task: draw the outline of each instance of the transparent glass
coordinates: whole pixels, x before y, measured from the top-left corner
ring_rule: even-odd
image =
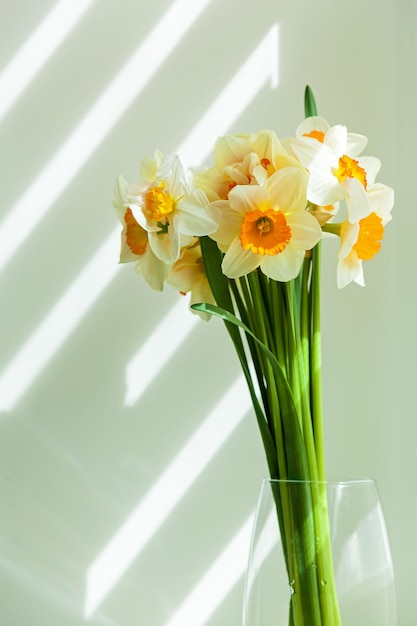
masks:
[[[322,483],[306,483],[302,481],[289,481],[267,480],[263,482],[256,512],[245,584],[243,615],[243,626],[305,626],[309,625],[334,626],[335,622],[348,626],[397,626],[393,566],[386,526],[379,496],[374,480],[366,478]],[[287,569],[293,544],[297,543],[300,550],[299,536],[313,514],[301,519],[299,510],[292,504],[298,518],[290,522],[295,539],[288,543],[290,548],[283,549],[280,530],[283,530],[281,504],[276,505],[284,493],[288,502],[294,503],[301,498],[305,499],[306,485],[320,488],[326,498],[326,524],[319,528],[327,528],[332,564],[332,576],[322,574],[316,585],[320,593],[327,593],[328,579],[333,579],[339,614],[339,619],[310,617],[308,610],[304,611],[304,618],[297,617],[291,604],[296,594],[300,593],[293,575],[289,576]],[[316,545],[321,545],[323,537],[315,536]],[[319,569],[312,560],[311,567]]]

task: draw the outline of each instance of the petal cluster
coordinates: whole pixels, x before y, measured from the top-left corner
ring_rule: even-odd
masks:
[[[142,274],[148,284],[155,290],[162,290],[165,284],[169,284],[183,294],[191,293],[191,304],[203,297],[205,302],[214,302],[204,270],[198,237],[207,235],[217,229],[219,218],[218,209],[210,204],[204,190],[196,188],[191,174],[187,174],[176,155],[165,157],[157,150],[153,158],[146,158],[141,162],[139,179],[133,184],[129,184],[122,176],[118,177],[115,184],[113,204],[122,226],[121,237],[120,262],[135,262],[136,271]]]
[[[391,187],[376,182],[376,177],[382,164],[376,157],[361,155],[367,144],[367,138],[360,134],[350,133],[344,125],[331,126],[323,117],[310,117],[303,121],[296,130],[296,136],[291,143],[292,150],[309,172],[307,195],[309,202],[316,205],[334,205],[344,201],[346,208],[346,214],[337,231],[340,236],[340,248],[338,253],[337,280],[340,289],[351,282],[364,286],[363,261],[371,259],[380,250],[385,225],[391,220],[391,213],[394,203],[394,193]],[[331,228],[329,232],[337,232]]]
[[[337,262],[337,283],[340,288],[352,282],[364,285],[363,262],[371,259],[378,253],[394,203],[393,189],[375,180],[382,164],[374,157],[361,155],[367,144],[366,136],[349,132],[344,125],[331,126],[324,118],[316,116],[305,119],[297,128],[294,137],[280,140],[273,130],[219,137],[214,145],[212,166],[204,170],[185,171],[177,155],[164,156],[160,151],[142,161],[138,180],[130,185],[121,175],[116,182],[113,203],[122,226],[120,262],[136,262],[135,267],[153,289],[162,290],[165,282],[182,293],[191,293],[191,303],[198,301],[214,302],[206,276],[199,237],[209,236],[216,242],[223,256],[221,269],[226,277],[234,280],[258,270],[273,280],[285,282],[298,277],[306,255],[320,240],[324,232],[339,236],[340,240]],[[343,207],[345,212],[337,223]]]

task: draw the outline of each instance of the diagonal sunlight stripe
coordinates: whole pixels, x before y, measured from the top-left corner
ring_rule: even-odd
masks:
[[[249,550],[251,531],[254,517],[252,514],[244,523],[236,534],[181,605],[165,626],[183,626],[188,623],[197,626],[204,626],[221,603],[235,586],[246,570]]]
[[[0,228],[0,269],[3,268],[49,210],[53,204],[138,95],[211,0],[176,0],[157,25],[138,48],[122,69],[105,90],[71,135],[61,147],[37,178],[13,207]]]
[[[58,47],[62,44],[65,39],[90,6],[96,0],[60,0],[31,35],[0,75],[0,121],[17,99]]]
[[[204,626],[209,619],[246,571],[249,554],[251,534],[254,518],[253,513],[244,523],[238,532],[218,557],[202,578],[180,606],[165,626],[182,626],[187,623],[196,626]],[[278,531],[276,515],[272,510],[258,540],[257,552],[253,556],[254,560],[251,578],[245,581],[249,588],[254,584],[257,574],[260,570],[262,564],[272,551],[278,540]]]
[[[213,135],[223,134],[249,104],[264,85],[270,80],[272,90],[278,85],[278,24],[275,24],[255,49],[226,87],[216,99],[199,122],[177,150],[182,160],[186,163],[187,159],[195,165],[202,162],[213,147]],[[189,313],[183,317],[184,303],[180,302],[163,321],[127,366],[125,406],[133,406],[159,371],[192,330],[198,318],[191,319]],[[176,328],[175,335],[170,329]]]
[[[113,261],[114,257],[114,251],[118,244],[118,233],[114,230],[101,246],[74,283],[69,288],[48,314],[20,351],[14,357],[0,378],[0,410],[7,411],[11,410],[21,395],[31,384],[39,372],[63,343],[119,269],[119,265]]]
[[[126,367],[126,387],[125,406],[133,406],[138,400],[150,383],[183,342],[199,321],[199,316],[190,314],[188,298],[180,298],[178,302],[169,312],[142,346],[140,350]]]
[[[164,522],[210,461],[241,421],[251,406],[245,380],[241,374],[236,380],[218,404],[180,451],[133,512],[123,524],[88,570],[85,609],[85,618],[91,616],[100,604],[117,583],[120,578]]]
[[[278,41],[279,29],[278,24],[274,24],[262,40],[197,124],[178,149],[178,153],[185,165],[193,165],[197,162],[202,163],[212,148],[214,128],[217,136],[225,133],[231,125],[246,108],[266,83],[270,81],[271,89],[275,89],[278,85]]]
[[[59,316],[56,320],[51,312],[48,319],[52,327],[61,328],[63,335],[62,339],[57,333],[48,335],[43,345],[34,340],[37,330],[21,349],[19,354],[24,355],[26,360],[15,358],[0,379],[0,392],[4,386],[3,381],[11,384],[3,398],[0,395],[0,409],[11,410],[20,397],[26,390],[73,329],[87,311],[85,303],[80,304],[82,312],[73,314],[74,302],[64,296],[61,300],[61,305],[54,309]],[[125,404],[132,407],[145,389],[140,377],[145,375],[148,385],[159,372],[156,367],[142,369],[141,365],[145,360],[140,351],[127,367],[127,388]],[[256,91],[261,86],[255,81],[251,81],[250,74],[244,75],[240,69],[238,75],[242,77],[237,83],[232,80],[235,90],[225,89],[220,96],[222,105],[226,111],[233,109],[233,103],[241,99],[249,104],[249,93],[252,100],[256,95]],[[199,142],[195,152],[207,154],[212,147],[218,121],[206,112],[204,117],[205,123],[204,132],[192,130],[182,145],[191,149],[192,137]],[[98,286],[103,291],[114,276],[114,271],[104,271],[100,255],[96,257],[96,267],[90,264],[90,274],[104,272],[107,278],[101,276],[94,286],[93,291],[99,297]],[[165,345],[165,360],[159,359],[160,368],[174,352],[169,346],[171,341],[178,346],[175,333],[171,334]],[[186,318],[189,324],[186,329],[184,320],[181,326],[182,342],[193,328],[196,318],[187,313]],[[265,75],[265,79],[273,82],[275,57],[271,57],[269,65],[270,73]],[[251,72],[252,67],[251,56],[243,65],[247,72]],[[77,282],[84,280],[82,274],[69,289],[77,293]],[[164,319],[152,337],[157,338],[157,333],[167,325]],[[213,111],[219,110],[217,98],[208,110]],[[119,237],[117,227],[112,235],[115,241]],[[246,84],[245,95],[237,89]],[[150,340],[147,350],[148,355],[153,344]],[[67,311],[60,308],[66,304],[71,310]],[[69,320],[69,328],[65,327],[64,320]],[[114,261],[106,266],[116,268]],[[242,112],[234,108],[235,116]],[[262,42],[255,50],[263,49]],[[268,34],[263,42],[273,35]],[[234,121],[229,115],[230,124]],[[251,83],[255,91],[251,92]],[[119,244],[115,242],[115,251]],[[196,159],[195,166],[200,163]],[[210,123],[212,133],[209,132]]]

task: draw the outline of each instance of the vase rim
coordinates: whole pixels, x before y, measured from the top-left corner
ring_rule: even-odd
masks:
[[[364,484],[375,484],[375,479],[371,477],[367,476],[350,476],[334,477],[330,476],[327,480],[322,480],[284,479],[277,479],[268,477],[263,479],[263,483],[267,484],[282,483],[292,484],[303,483],[317,484],[330,485],[341,485]]]

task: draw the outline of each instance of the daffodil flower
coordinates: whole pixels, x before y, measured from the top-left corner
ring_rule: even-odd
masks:
[[[230,191],[228,200],[215,203],[220,208],[221,218],[218,230],[211,236],[225,253],[222,265],[223,273],[230,278],[237,278],[245,275],[259,267],[265,275],[278,281],[287,281],[298,276],[306,251],[314,247],[321,237],[321,228],[314,216],[306,210],[306,191],[308,175],[304,169],[297,167],[288,167],[275,172],[266,180],[264,185],[237,185]]]
[[[284,149],[276,134],[270,130],[264,130],[257,133],[242,135],[227,135],[219,138],[216,142],[214,150],[214,156],[215,166],[196,175],[196,184],[206,192],[210,200],[227,199],[229,192],[237,185],[257,184],[262,186],[268,177],[283,167],[294,166],[302,167],[301,163]]]
[[[352,281],[364,287],[363,261],[371,260],[379,252],[384,234],[384,227],[391,219],[391,212],[394,202],[394,193],[391,188],[381,184],[375,184],[368,192],[370,211],[368,215],[354,223],[347,219],[341,224],[340,231],[341,244],[338,255],[337,278],[338,287],[343,288]]]
[[[149,246],[148,235],[147,231],[141,227],[135,219],[131,210],[128,206],[129,202],[127,193],[129,186],[126,180],[120,175],[116,181],[114,190],[115,196],[113,202],[118,217],[122,225],[120,255],[119,259],[121,263],[132,262],[136,262],[135,270],[143,275],[146,281],[153,289],[161,291],[163,288],[168,268],[166,264],[157,257]]]
[[[329,127],[328,123],[322,118],[313,118],[305,120],[297,129],[296,138],[293,142],[293,150],[310,174],[307,190],[308,201],[321,206],[332,205],[344,199],[348,209],[348,218],[353,224],[370,213],[367,191],[373,184],[381,165],[379,160],[373,157],[359,157],[367,142],[367,138],[363,135],[348,133],[346,126],[340,125]]]
[[[217,228],[218,214],[216,207],[211,207],[204,192],[200,189],[195,189],[187,179],[185,172],[177,156],[174,155],[164,158],[160,152],[156,152],[154,160],[149,158],[142,162],[140,180],[128,190],[129,206],[136,221],[148,234],[149,244],[155,255],[168,265],[176,261],[179,256],[182,236],[188,237],[208,235]]]

